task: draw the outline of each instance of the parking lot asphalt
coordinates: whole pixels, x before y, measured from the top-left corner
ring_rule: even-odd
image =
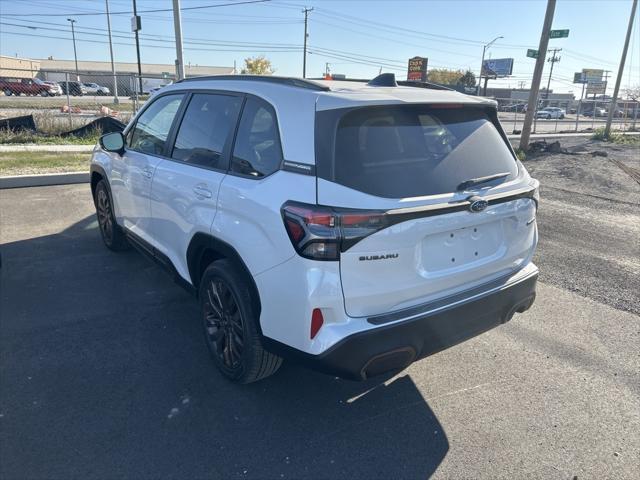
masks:
[[[274,377],[245,387],[225,382],[210,362],[200,328],[196,302],[159,269],[134,251],[116,254],[102,247],[87,184],[0,191],[0,479],[180,478],[459,478],[632,479],[640,469],[640,318],[637,314],[637,236],[640,220],[634,200],[603,207],[571,184],[544,183],[557,172],[543,162],[530,166],[543,178],[543,200],[539,217],[541,278],[535,307],[505,325],[413,365],[396,376],[359,383],[340,380],[287,364]]]

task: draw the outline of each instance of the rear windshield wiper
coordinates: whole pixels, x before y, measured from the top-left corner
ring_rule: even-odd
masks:
[[[506,172],[502,173],[499,173],[482,177],[473,178],[465,181],[461,183],[457,186],[457,191],[461,191],[469,188],[475,186],[495,180],[499,179],[504,178],[510,175],[510,172]]]

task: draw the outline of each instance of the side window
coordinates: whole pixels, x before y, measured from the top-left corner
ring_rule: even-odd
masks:
[[[234,130],[238,113],[242,102],[242,97],[213,94],[193,94],[185,113],[177,134],[172,154],[172,158],[194,165],[216,168],[223,168],[226,166],[221,164],[221,156],[230,133]]]
[[[161,97],[156,100],[141,114],[131,132],[129,143],[129,148],[144,153],[156,155],[161,155],[173,121],[184,97],[183,93],[174,95],[168,95]]]
[[[278,170],[282,161],[282,152],[275,113],[272,107],[265,102],[248,96],[242,115],[235,143],[232,159],[231,171],[247,175],[258,177],[266,176]]]

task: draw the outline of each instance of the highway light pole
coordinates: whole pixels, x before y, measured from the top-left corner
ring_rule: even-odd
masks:
[[[105,0],[108,31],[109,46],[110,52],[111,67],[113,79],[113,88],[114,98],[113,100],[114,104],[119,104],[117,84],[117,80],[114,61],[112,41],[111,30],[110,16],[109,7],[109,1]]]
[[[75,33],[74,28],[74,24],[77,20],[67,18],[69,19],[66,20],[69,21],[71,25],[72,37],[73,41],[74,57],[75,61],[76,81],[79,81],[80,79],[78,71],[77,53],[76,46]]]
[[[605,131],[605,138],[609,138],[613,115],[617,107],[617,100],[625,64],[630,38],[633,28],[633,24],[638,1],[639,0],[633,0],[630,18],[629,21],[624,45],[617,77],[612,99],[609,110]]]
[[[537,109],[537,101],[547,50],[555,8],[556,0],[548,0],[537,56],[525,117],[521,134],[519,148],[525,151],[528,149],[532,123]]]
[[[481,64],[480,72],[478,80],[477,93],[475,94],[480,95],[480,91],[482,78],[482,74],[485,56],[486,50],[495,42],[499,39],[505,38],[503,36],[499,36],[495,38],[492,41],[487,44],[483,46],[483,50]]]

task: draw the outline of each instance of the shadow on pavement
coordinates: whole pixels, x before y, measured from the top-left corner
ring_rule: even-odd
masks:
[[[211,364],[200,329],[196,302],[155,266],[133,251],[115,255],[103,247],[92,215],[59,234],[2,245],[3,265],[0,276],[0,477],[5,478],[246,478],[426,478],[432,474],[447,454],[449,443],[441,425],[408,375],[359,383],[344,381],[286,364],[274,377],[252,385],[238,386],[225,381]]]

